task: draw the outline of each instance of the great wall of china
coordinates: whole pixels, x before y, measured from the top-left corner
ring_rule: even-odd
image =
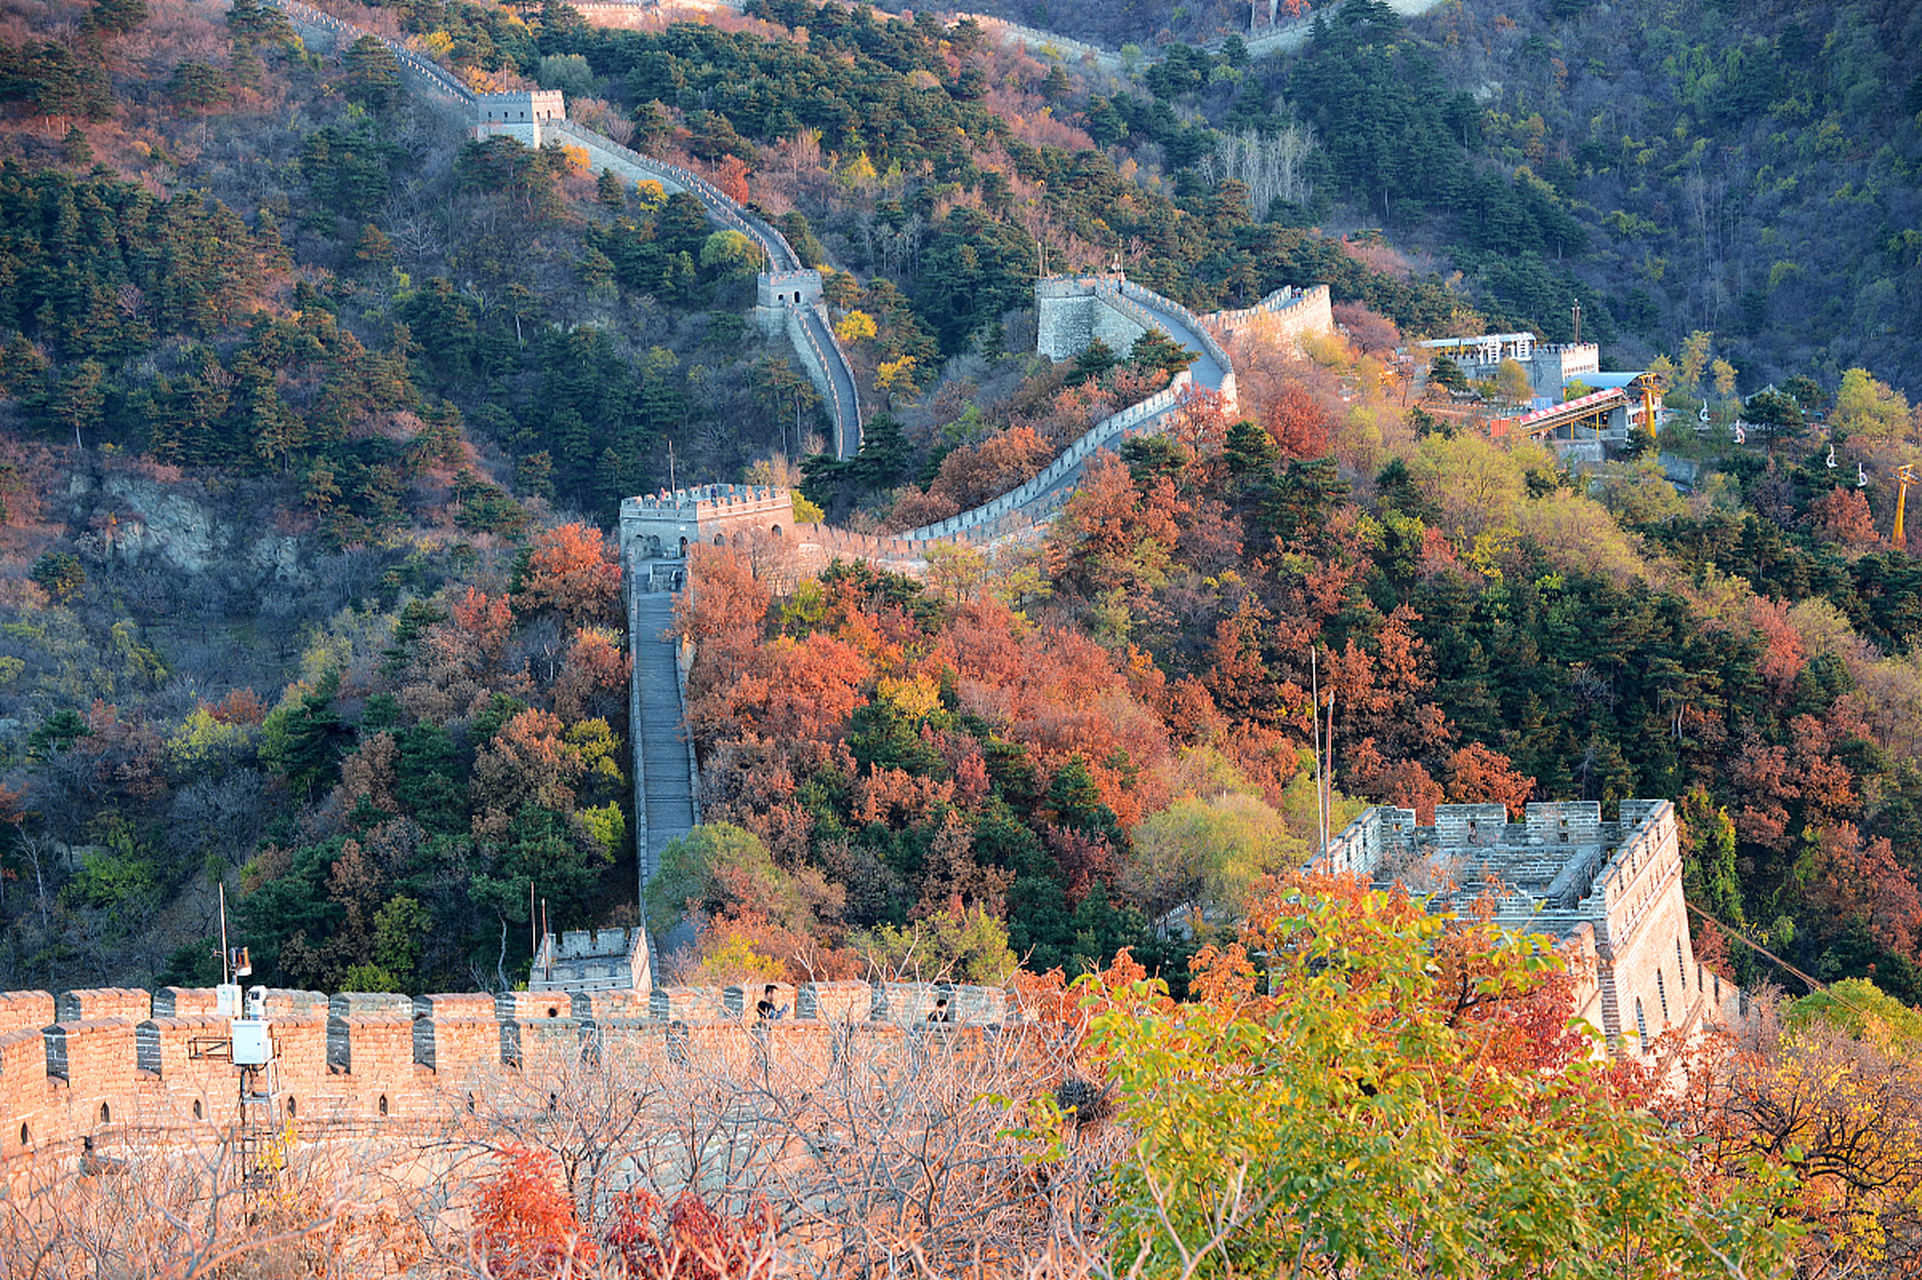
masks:
[[[918,983],[831,982],[779,989],[793,1016],[770,1024],[756,1019],[749,990],[658,987],[408,996],[269,989],[262,1010],[272,1029],[274,1120],[308,1139],[380,1131],[472,1108],[472,1090],[505,1071],[537,1076],[615,1049],[626,1059],[672,1064],[745,1055],[827,1064],[853,1053],[878,1062],[924,1036],[989,1046],[1039,1030],[1051,1043],[1059,1036],[997,988]],[[0,1173],[47,1166],[71,1171],[137,1145],[201,1144],[232,1132],[246,1111],[226,1049],[233,1020],[216,1012],[214,989],[107,989],[0,993]],[[976,509],[888,538],[793,522],[787,494],[726,485],[628,501],[655,504],[654,517],[689,510],[698,531],[772,528],[822,559],[843,556],[904,568],[942,541],[990,542],[1033,527],[1071,493],[1088,458],[1125,437],[1156,429],[1195,390],[1235,399],[1233,364],[1215,336],[1262,317],[1278,338],[1332,330],[1328,289],[1282,290],[1246,311],[1204,317],[1118,276],[1038,281],[1039,350],[1071,355],[1097,336],[1120,349],[1153,327],[1197,355],[1173,385],[1093,426],[1036,477]],[[819,273],[805,268],[780,231],[681,165],[642,155],[567,120],[557,93],[550,111],[512,122],[439,66],[406,45],[378,35],[416,87],[469,115],[479,133],[504,133],[537,145],[549,138],[586,153],[591,167],[694,194],[714,221],[750,237],[768,257],[754,308],[763,332],[789,338],[833,415],[839,456],[859,453],[861,418],[853,372],[827,320]],[[698,821],[698,773],[681,727],[686,651],[666,633],[675,578],[663,583],[640,563],[682,551],[634,541],[624,503],[622,543],[632,646],[636,824],[644,882],[663,845]],[[371,33],[295,0],[270,0],[300,28],[348,42]],[[947,998],[953,1023],[927,1021],[940,998]]]
[[[1097,336],[1119,351],[1152,326],[1198,356],[1186,380],[1093,426],[1036,477],[979,507],[875,543],[900,542],[916,548],[892,567],[915,561],[926,544],[951,540],[992,541],[1032,526],[1054,510],[1078,480],[1083,463],[1099,449],[1130,435],[1152,430],[1177,406],[1185,388],[1210,391],[1235,405],[1234,368],[1212,331],[1230,332],[1259,315],[1271,316],[1270,335],[1276,340],[1334,328],[1326,287],[1278,291],[1250,308],[1203,317],[1120,276],[1054,277],[1037,281],[1038,350],[1058,360],[1072,355]],[[563,98],[554,90],[478,96],[437,65],[406,45],[371,33],[296,0],[271,0],[298,25],[338,40],[372,35],[392,50],[408,77],[437,98],[467,110],[478,134],[511,136],[531,146],[554,140],[584,153],[592,171],[609,170],[629,181],[653,181],[670,191],[687,191],[699,199],[712,220],[753,240],[769,263],[758,282],[755,318],[768,336],[785,336],[831,412],[837,457],[850,458],[860,452],[862,413],[851,365],[830,324],[819,272],[805,267],[780,230],[686,167],[633,151],[566,118]],[[830,538],[847,551],[867,543],[857,534]]]
[[[1097,338],[1119,353],[1150,329],[1159,331],[1196,357],[1170,386],[1095,423],[1035,476],[975,508],[918,528],[882,537],[796,522],[788,493],[736,485],[707,485],[628,498],[621,505],[619,540],[631,657],[632,786],[641,893],[658,868],[661,850],[700,821],[699,770],[682,729],[688,654],[672,637],[672,596],[684,583],[687,545],[778,538],[792,549],[795,570],[816,569],[838,557],[917,574],[931,545],[956,541],[991,547],[1006,540],[1029,539],[1072,494],[1090,458],[1132,436],[1161,430],[1191,394],[1218,395],[1232,412],[1238,400],[1232,361],[1216,336],[1258,327],[1262,341],[1283,342],[1334,329],[1328,287],[1277,290],[1251,307],[1204,317],[1119,275],[1042,278],[1036,282],[1037,352],[1058,360],[1074,356]],[[852,368],[831,327],[820,272],[806,268],[779,229],[686,167],[634,151],[566,119],[564,98],[555,90],[475,95],[440,67],[402,43],[375,35],[394,53],[407,77],[438,99],[465,110],[476,136],[506,136],[533,147],[554,141],[585,154],[589,168],[694,194],[714,222],[751,238],[764,252],[768,268],[759,275],[754,314],[763,334],[787,337],[834,419],[835,454],[843,460],[859,454],[862,416]],[[339,42],[373,34],[297,0],[270,0],[297,24]]]
[[[83,1158],[112,1159],[128,1151],[219,1143],[243,1124],[247,1107],[269,1104],[273,1127],[312,1142],[434,1122],[474,1108],[474,1091],[496,1087],[506,1072],[532,1082],[561,1079],[581,1063],[610,1059],[657,1068],[770,1055],[818,1071],[850,1055],[867,1063],[885,1062],[927,1036],[961,1048],[1058,1040],[1058,1027],[1034,1021],[1003,988],[907,982],[826,982],[777,987],[773,999],[785,1016],[765,1022],[754,1013],[761,987],[405,995],[267,989],[263,1011],[274,1045],[272,1075],[257,1102],[243,1103],[228,1045],[233,1019],[217,1014],[215,989],[102,989],[0,993],[0,1180],[32,1167],[80,1168]],[[951,1021],[929,1021],[943,998]]]

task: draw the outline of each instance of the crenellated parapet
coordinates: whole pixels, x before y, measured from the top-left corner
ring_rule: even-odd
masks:
[[[1483,902],[1493,907],[1493,921],[1509,929],[1553,936],[1585,971],[1578,987],[1578,1013],[1602,1031],[1613,1053],[1644,1052],[1662,1031],[1720,1017],[1739,992],[1695,959],[1690,941],[1675,809],[1667,800],[1622,800],[1615,820],[1604,820],[1599,802],[1587,801],[1528,803],[1521,822],[1512,822],[1501,803],[1437,805],[1433,824],[1418,825],[1414,811],[1384,806],[1368,809],[1332,839],[1313,869],[1355,876],[1383,889],[1397,886],[1425,896],[1432,910],[1464,912]]]
[[[713,484],[657,492],[623,499],[620,510],[620,542],[624,564],[632,558],[684,559],[690,544],[731,545],[750,533],[759,533],[778,538],[791,535],[795,524],[792,495],[785,487]]]
[[[536,1082],[615,1055],[699,1065],[703,1054],[788,1053],[826,1060],[849,1035],[976,1034],[1026,1024],[1021,1006],[1002,988],[940,983],[826,982],[777,986],[770,999],[779,1016],[765,1021],[756,1013],[763,986],[444,994],[269,992],[266,1004],[272,1042],[275,1118],[310,1140],[443,1116],[511,1071]],[[222,1138],[241,1120],[237,1070],[224,1055],[233,1020],[214,1013],[213,989],[168,988],[156,993],[119,989],[0,993],[0,1172],[42,1159],[70,1159],[89,1138],[103,1152],[125,1144],[203,1143]]]
[[[543,133],[543,127],[566,120],[564,95],[558,90],[518,90],[474,95],[472,133],[478,139],[499,136],[512,137],[529,147],[540,148],[548,139]]]
[[[1285,287],[1270,294],[1251,307],[1217,312],[1201,317],[1202,323],[1229,339],[1251,333],[1270,343],[1285,341],[1297,342],[1306,335],[1335,332],[1329,287],[1325,284],[1303,289]]]

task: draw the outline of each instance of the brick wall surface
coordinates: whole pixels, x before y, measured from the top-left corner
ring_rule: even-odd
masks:
[[[940,984],[840,982],[777,987],[776,1002],[791,1009],[779,1022],[761,1024],[750,1015],[761,988],[660,988],[649,997],[630,991],[431,995],[414,998],[388,993],[324,993],[275,989],[266,1000],[275,1061],[257,1086],[272,1093],[270,1105],[276,1120],[293,1119],[304,1136],[359,1133],[387,1120],[427,1120],[458,1106],[502,1071],[517,1069],[536,1081],[598,1060],[654,1069],[678,1063],[692,1070],[748,1069],[800,1079],[852,1060],[882,1072],[913,1069],[914,1055],[930,1044],[1014,1044],[982,1029],[1007,1019],[1007,994],[999,989]],[[111,1151],[115,1143],[174,1134],[181,1143],[219,1141],[242,1112],[241,1075],[227,1054],[230,1020],[211,1013],[212,989],[168,988],[154,995],[116,990],[0,993],[0,1169],[43,1158],[73,1159],[84,1137]],[[924,1020],[941,995],[949,997],[957,1022],[938,1031]],[[80,1013],[120,1009],[143,1013],[54,1021],[61,1004]]]
[[[901,1023],[924,1023],[934,1010],[937,999],[948,998],[948,990],[938,990],[933,983],[875,983],[872,990],[871,1020]],[[948,1008],[952,1010],[952,999]]]
[[[164,987],[155,992],[152,999],[152,1016],[156,1018],[215,1014],[217,1006],[217,991],[212,987],[199,988]]]
[[[719,989],[683,987],[656,987],[650,996],[650,1012],[652,1017],[661,1021],[708,1021],[727,1017],[723,994]]]
[[[265,993],[265,1013],[269,1020],[293,1016],[302,1017],[326,1017],[330,1011],[328,994],[319,992],[293,989],[268,988]]]
[[[76,1022],[115,1018],[125,1018],[137,1022],[152,1016],[152,996],[147,991],[123,988],[73,989],[57,996],[55,1021]]]
[[[850,981],[802,984],[797,990],[797,1017],[836,1022],[866,1021],[871,1015],[872,991],[870,984]]]
[[[329,998],[327,1008],[329,1016],[346,1016],[363,1014],[410,1018],[416,1014],[415,1000],[411,997],[396,993],[336,993]]]
[[[497,1016],[497,999],[492,993],[449,993],[417,996],[413,1002],[413,1013],[416,1018],[494,1021]]]
[[[56,1021],[54,997],[46,991],[22,991],[16,992],[0,993],[0,1035],[29,1029],[37,1032]]]
[[[613,988],[603,990],[571,992],[571,1014],[578,1019],[597,1023],[645,1018],[649,1015],[650,997],[648,992],[630,989]]]
[[[483,1019],[458,1017],[416,1019],[413,1025],[414,1062],[436,1072],[444,1084],[456,1087],[501,1064],[501,1023],[491,1016]]]
[[[573,1016],[571,993],[560,991],[546,992],[517,992],[501,993],[496,996],[496,1014],[502,1021],[529,1022],[549,1018],[565,1018]]]

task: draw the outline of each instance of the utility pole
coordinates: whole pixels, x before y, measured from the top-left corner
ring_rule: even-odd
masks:
[[[1318,674],[1318,647],[1311,647],[1311,721],[1313,726],[1315,763],[1315,785],[1318,809],[1317,828],[1318,837],[1325,833],[1327,825],[1325,793],[1323,787],[1322,747]],[[1328,869],[1320,863],[1326,852],[1326,841],[1322,838],[1317,853],[1317,864],[1323,872]]]
[[[1574,304],[1572,309],[1574,330],[1573,345],[1579,345],[1580,343],[1582,309],[1578,299]]]

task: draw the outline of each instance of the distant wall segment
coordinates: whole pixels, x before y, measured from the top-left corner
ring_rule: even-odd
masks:
[[[468,112],[474,137],[507,136],[534,148],[555,142],[585,152],[591,171],[611,171],[631,181],[654,181],[670,191],[687,191],[701,201],[711,219],[748,237],[762,249],[769,265],[759,287],[763,329],[772,336],[786,335],[833,417],[838,454],[849,458],[859,451],[862,415],[851,364],[826,318],[820,275],[804,267],[785,235],[701,176],[681,166],[639,153],[567,119],[561,92],[535,89],[476,95],[444,68],[400,42],[367,31],[296,0],[268,0],[300,27],[350,41],[370,34],[388,47],[414,86]]]
[[[921,544],[954,539],[995,540],[1018,533],[1065,500],[1089,455],[1129,433],[1155,430],[1189,385],[1220,394],[1232,409],[1237,400],[1233,366],[1210,327],[1231,335],[1253,323],[1267,324],[1289,338],[1333,328],[1325,285],[1299,293],[1284,288],[1252,307],[1203,318],[1139,285],[1118,275],[1050,278],[1036,284],[1037,350],[1056,360],[1070,358],[1098,338],[1120,353],[1150,329],[1160,329],[1200,357],[1190,378],[1095,425],[1035,478],[981,506],[940,522],[905,532],[885,541]],[[860,452],[862,421],[858,389],[848,357],[828,321],[820,274],[805,267],[782,233],[690,169],[641,154],[566,119],[563,95],[550,90],[476,95],[443,68],[401,43],[376,35],[393,52],[406,74],[419,86],[469,111],[476,136],[510,135],[532,146],[556,142],[585,152],[590,168],[696,195],[713,220],[752,239],[765,253],[768,267],[757,283],[757,314],[768,335],[785,334],[834,419],[836,456],[849,459]],[[296,0],[269,0],[300,25],[351,39],[370,33]],[[1064,49],[1100,53],[1057,37],[1049,37]]]
[[[1120,276],[1053,277],[1036,283],[1037,351],[1056,360],[1073,358],[1098,338],[1120,355],[1152,327],[1197,354],[1193,370],[1178,375],[1167,388],[1095,424],[1028,482],[977,507],[944,520],[892,535],[892,542],[917,545],[948,540],[995,541],[1057,509],[1078,482],[1084,464],[1097,450],[1116,447],[1125,437],[1163,430],[1169,414],[1196,390],[1222,395],[1232,413],[1238,401],[1233,362],[1214,334],[1233,336],[1256,326],[1274,325],[1274,340],[1298,341],[1304,334],[1334,331],[1327,286],[1279,290],[1248,309],[1202,316]]]
[[[1307,335],[1335,332],[1329,286],[1318,285],[1305,289],[1286,287],[1276,291],[1249,308],[1216,312],[1201,318],[1202,324],[1229,339],[1250,332],[1269,342],[1298,341]]]

